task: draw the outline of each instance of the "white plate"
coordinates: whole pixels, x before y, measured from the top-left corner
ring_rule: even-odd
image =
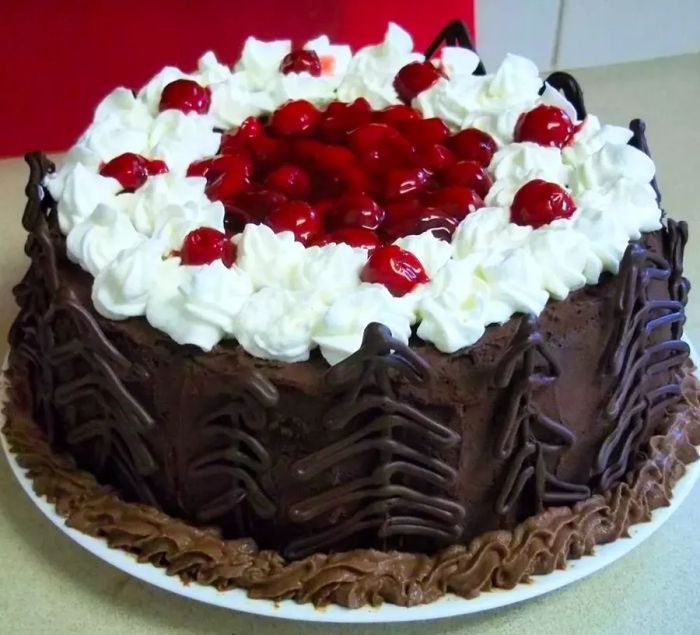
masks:
[[[279,602],[251,599],[241,590],[218,591],[212,587],[193,584],[185,585],[179,579],[152,565],[139,563],[128,553],[108,547],[105,541],[91,537],[66,526],[64,520],[47,501],[34,493],[31,483],[10,452],[4,435],[0,434],[1,443],[13,473],[26,493],[43,514],[70,538],[96,556],[130,575],[160,588],[198,601],[248,613],[300,621],[355,623],[403,622],[435,619],[476,613],[524,601],[563,587],[592,574],[622,557],[652,535],[680,506],[700,476],[700,461],[691,464],[674,489],[670,506],[655,510],[650,522],[633,525],[629,530],[630,537],[597,547],[594,555],[567,562],[566,570],[533,577],[531,583],[518,585],[512,590],[499,590],[483,593],[476,598],[467,600],[453,595],[448,595],[432,603],[408,608],[387,604],[374,608],[347,609],[334,605],[317,610],[310,604],[298,604],[289,600]],[[696,351],[691,343],[691,356],[696,366],[700,366]],[[4,379],[0,389],[0,398],[4,403],[6,394]],[[0,413],[0,428],[5,421]]]

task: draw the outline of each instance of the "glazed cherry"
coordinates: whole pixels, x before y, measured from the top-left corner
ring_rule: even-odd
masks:
[[[371,198],[363,194],[351,194],[343,197],[325,214],[324,221],[329,229],[339,229],[348,227],[375,230],[379,227],[384,218],[384,210]]]
[[[570,217],[576,209],[575,203],[567,191],[558,184],[539,179],[535,179],[524,184],[516,193],[511,206],[511,221],[520,225],[529,225],[536,228],[546,224],[556,219]]]
[[[483,200],[479,196],[473,189],[461,186],[447,186],[426,194],[425,198],[425,202],[429,207],[434,207],[459,220],[463,219],[470,213],[484,206]]]
[[[312,50],[300,49],[296,49],[287,54],[282,60],[279,69],[282,74],[299,73],[306,72],[313,76],[317,77],[321,75],[321,62],[317,53]]]
[[[184,79],[180,79],[167,84],[162,91],[159,107],[160,112],[170,109],[174,109],[179,110],[185,113],[193,112],[204,114],[208,112],[211,102],[211,93],[209,87],[205,87],[192,80]]]
[[[349,146],[361,164],[368,172],[375,173],[383,172],[390,168],[413,167],[416,153],[414,146],[395,129],[385,124],[369,123],[354,130],[348,137]]]
[[[223,260],[225,265],[230,267],[235,260],[235,246],[224,233],[209,227],[201,227],[188,233],[185,237],[179,253],[182,263],[186,265],[202,265],[209,264],[219,259]]]
[[[429,279],[418,257],[396,245],[379,246],[371,252],[367,261],[360,273],[360,278],[364,282],[383,284],[394,296],[402,296],[411,291],[419,284],[428,282]]]
[[[437,239],[449,241],[460,222],[456,218],[439,209],[426,207],[396,220],[392,224],[387,223],[382,227],[382,231],[387,240],[394,240],[402,236],[417,235],[430,231]]]
[[[411,168],[407,169],[396,169],[390,170],[386,173],[383,190],[383,196],[385,200],[393,200],[408,195],[416,193],[423,189],[428,179],[428,174],[422,168]]]
[[[246,176],[251,177],[253,168],[251,157],[244,152],[234,155],[235,154],[218,155],[193,162],[188,167],[186,174],[188,177],[197,176],[204,176],[208,181],[212,181],[217,177],[226,172],[231,171],[237,172],[242,169]]]
[[[260,223],[274,210],[287,201],[287,197],[282,193],[269,190],[247,190],[224,202],[225,213],[224,222],[226,230],[231,234],[240,232],[247,223]]]
[[[422,114],[413,108],[404,104],[398,104],[389,106],[382,110],[374,113],[373,120],[374,122],[388,125],[394,127],[398,126],[402,122],[422,119]]]
[[[150,160],[146,160],[146,168],[149,176],[154,175],[164,174],[170,172],[166,162],[162,160],[156,159],[152,159]]]
[[[514,132],[514,141],[519,142],[529,141],[544,146],[549,146],[561,148],[567,145],[575,134],[575,125],[565,111],[555,106],[541,104],[529,111],[521,114],[517,121]]]
[[[459,159],[470,160],[476,161],[483,166],[487,167],[497,149],[497,145],[494,139],[488,134],[475,128],[468,128],[454,135],[449,141],[448,145]]]
[[[297,165],[289,164],[285,164],[270,172],[265,179],[264,186],[267,189],[283,193],[289,198],[304,199],[309,195],[311,184],[309,176],[305,170]]]
[[[316,212],[308,203],[301,201],[288,201],[290,202],[284,203],[272,212],[267,218],[265,222],[277,233],[284,231],[290,231],[294,233],[296,239],[301,242],[306,243],[315,235],[319,233],[321,229],[321,222]]]
[[[248,150],[253,159],[255,166],[265,170],[283,163],[288,160],[290,148],[284,140],[265,136],[251,138],[248,142]]]
[[[284,137],[310,135],[314,132],[321,119],[321,114],[314,105],[305,100],[296,100],[287,102],[274,111],[270,120],[270,129],[276,134]]]
[[[424,170],[432,174],[440,173],[457,160],[454,154],[443,144],[435,143],[421,148],[418,152],[418,163],[422,166]]]
[[[252,116],[245,119],[235,131],[228,131],[222,135],[220,150],[220,154],[224,154],[235,153],[246,147],[251,139],[264,136],[264,129],[260,121],[255,117]]]
[[[393,85],[399,98],[406,104],[410,104],[413,99],[420,93],[431,87],[439,78],[445,76],[429,61],[417,61],[408,64],[400,69],[394,79]]]
[[[338,142],[343,141],[349,132],[362,125],[369,122],[371,117],[371,105],[363,98],[359,98],[351,103],[347,104],[339,102],[334,102],[329,104],[320,127],[321,136],[328,141]]]
[[[484,198],[490,189],[492,182],[487,172],[478,162],[470,160],[463,160],[455,163],[449,166],[441,173],[440,178],[441,182],[447,186],[463,186],[474,190],[480,197]]]
[[[352,247],[363,248],[370,250],[374,249],[379,246],[380,240],[378,236],[374,231],[365,228],[349,227],[324,234],[319,235],[311,241],[311,244],[319,246],[327,245],[333,243],[345,243]]]
[[[405,138],[417,147],[421,147],[437,143],[442,143],[448,138],[450,131],[446,124],[440,118],[427,118],[429,119],[409,120],[398,124],[397,127]]]
[[[210,200],[224,200],[236,195],[245,190],[250,186],[250,178],[251,164],[247,161],[235,155],[223,155],[227,160],[225,166],[220,169],[213,163],[209,170],[217,170],[211,177],[208,170],[206,175],[209,182],[205,191]]]
[[[148,164],[150,162],[142,156],[134,153],[124,153],[112,159],[101,167],[99,172],[103,176],[115,178],[125,189],[132,190],[139,188],[146,180],[149,174]]]

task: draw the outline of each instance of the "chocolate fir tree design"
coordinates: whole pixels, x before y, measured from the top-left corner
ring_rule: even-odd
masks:
[[[537,402],[537,395],[546,386],[556,381],[559,375],[558,365],[539,330],[536,318],[523,316],[508,355],[496,371],[496,386],[508,389],[503,410],[496,416],[500,431],[495,448],[497,456],[508,461],[505,479],[496,501],[496,511],[501,514],[508,514],[521,501],[534,503],[531,509],[517,509],[518,513],[533,513],[541,511],[547,504],[569,504],[588,497],[591,493],[587,486],[563,481],[549,468],[575,441],[574,435],[566,426],[543,413]]]
[[[237,523],[241,532],[246,528],[242,504],[245,500],[259,518],[272,518],[277,509],[267,491],[268,486],[264,480],[271,467],[270,454],[258,438],[259,433],[267,426],[269,410],[277,404],[279,397],[277,390],[272,383],[256,371],[252,371],[231,382],[233,387],[230,393],[221,397],[226,404],[204,417],[195,424],[201,449],[187,459],[185,484],[195,493],[204,481],[221,483],[220,491],[214,494],[203,504],[192,510],[199,521],[207,523],[233,512],[237,517]],[[186,449],[181,448],[181,452],[186,453]]]
[[[407,536],[418,536],[438,544],[455,541],[460,537],[465,510],[452,496],[456,478],[456,471],[438,456],[440,451],[457,446],[460,440],[459,435],[449,427],[398,398],[396,387],[400,381],[422,386],[430,381],[429,368],[420,356],[392,337],[388,327],[374,323],[367,326],[360,349],[327,373],[327,384],[336,404],[326,413],[325,426],[332,431],[349,431],[343,438],[297,462],[292,470],[298,479],[307,481],[338,466],[370,456],[374,457],[370,473],[342,483],[292,506],[290,516],[296,522],[309,524],[309,536],[292,541],[285,553],[289,558],[299,558],[316,551],[329,549],[362,532],[375,531],[384,547],[394,537],[399,545]]]

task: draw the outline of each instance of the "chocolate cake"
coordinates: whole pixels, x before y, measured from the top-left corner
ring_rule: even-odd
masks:
[[[42,153],[31,153],[24,224],[31,267],[14,292],[21,309],[10,334],[13,398],[5,433],[35,477],[36,490],[54,500],[69,523],[185,577],[224,588],[239,585],[259,597],[359,606],[384,600],[407,605],[433,600],[449,591],[468,597],[495,586],[507,588],[616,538],[666,500],[698,443],[697,388],[688,371],[689,346],[681,339],[689,284],[682,274],[687,225],[662,217],[642,122],[633,120],[629,131],[601,126],[586,113],[579,86],[564,72],[534,82],[527,61],[512,56],[494,76],[486,75],[459,23],[452,23],[422,57],[391,26],[385,42],[346,59],[344,76],[334,77],[345,53],[321,38],[296,51],[287,44],[248,41],[234,74],[207,55],[196,81],[171,67],[136,95],[117,91],[99,106],[95,121],[58,172]],[[264,89],[254,83],[274,65]],[[428,61],[444,42],[440,64]],[[201,188],[196,201],[185,189]],[[155,95],[159,114],[149,113]]]

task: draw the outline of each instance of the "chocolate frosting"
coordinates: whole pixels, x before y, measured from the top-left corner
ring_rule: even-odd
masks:
[[[700,386],[686,365],[681,373],[682,402],[673,407],[624,481],[603,494],[596,494],[572,506],[550,507],[508,531],[490,531],[466,544],[450,546],[433,555],[364,549],[328,555],[319,553],[291,563],[274,551],[260,551],[252,539],[224,540],[216,530],[197,529],[147,505],[123,502],[110,487],[100,486],[93,476],[77,468],[71,456],[52,450],[40,428],[32,420],[27,407],[31,400],[24,370],[13,354],[11,368],[12,400],[6,407],[7,421],[3,430],[18,461],[32,479],[36,493],[54,503],[68,525],[90,535],[105,538],[110,546],[127,550],[143,562],[166,568],[166,573],[223,590],[236,587],[246,589],[251,597],[278,600],[288,598],[321,606],[332,602],[349,607],[386,602],[407,606],[433,601],[447,592],[469,598],[494,588],[509,589],[537,574],[543,574],[565,566],[566,559],[591,554],[594,546],[625,536],[630,525],[650,519],[652,510],[669,503],[674,485],[685,472],[685,465],[698,457],[694,446],[700,443]]]

